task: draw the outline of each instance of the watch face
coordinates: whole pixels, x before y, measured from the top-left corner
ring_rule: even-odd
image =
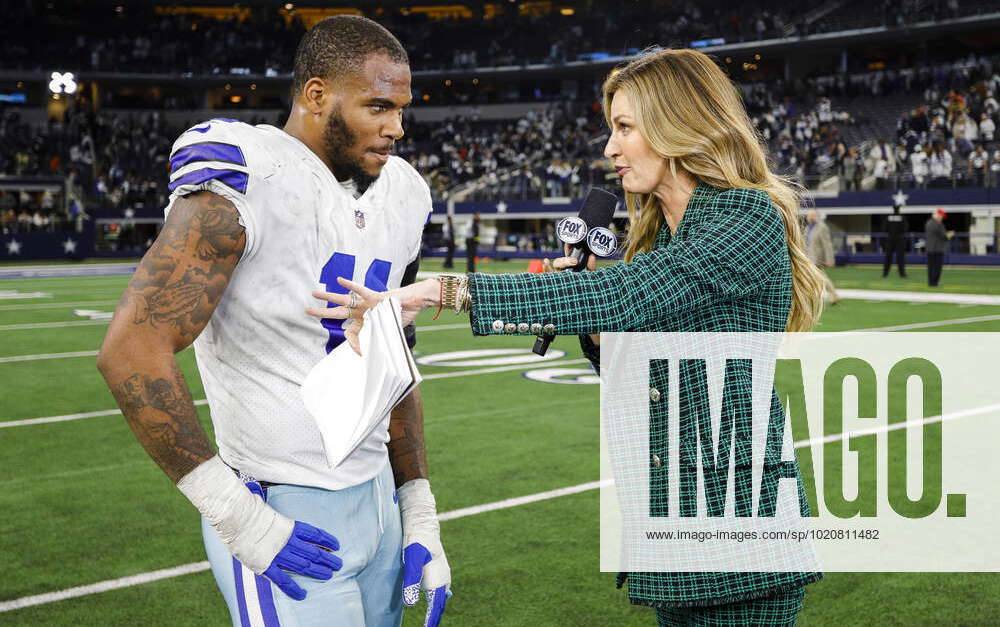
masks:
[[[559,222],[556,228],[557,235],[562,242],[569,244],[575,244],[583,240],[587,235],[587,225],[583,220],[577,217],[566,217]]]
[[[613,254],[617,248],[617,240],[615,235],[609,229],[602,227],[596,227],[591,229],[587,237],[588,248],[596,255],[602,257],[607,257]]]

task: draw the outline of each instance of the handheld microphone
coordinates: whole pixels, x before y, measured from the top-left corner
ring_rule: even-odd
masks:
[[[566,217],[559,222],[556,228],[556,234],[561,241],[571,246],[570,256],[578,261],[572,270],[577,272],[585,269],[589,255],[593,254],[602,257],[611,256],[618,246],[615,236],[606,226],[611,223],[619,199],[614,194],[598,188],[591,188],[584,200],[578,215],[574,217]],[[555,335],[538,335],[532,350],[536,354],[544,356]]]
[[[608,256],[614,252],[615,245],[607,249],[614,237],[605,227],[612,221],[614,211],[618,203],[618,197],[600,188],[591,188],[584,200],[577,217],[566,217],[557,224],[556,233],[561,241],[571,246],[570,256],[577,260],[577,264],[572,270],[579,271],[585,269],[589,253],[600,256]],[[591,234],[596,229],[601,229],[603,237],[597,242],[597,246],[591,246],[591,239],[598,240],[596,236],[592,239]],[[611,241],[606,237],[611,235]]]

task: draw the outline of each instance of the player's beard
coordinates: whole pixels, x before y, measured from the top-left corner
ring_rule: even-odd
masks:
[[[350,129],[342,116],[339,107],[331,112],[323,134],[326,154],[334,172],[338,179],[353,179],[359,194],[363,192],[377,180],[378,175],[373,176],[365,172],[359,158],[350,157],[349,151],[357,144],[357,135]]]

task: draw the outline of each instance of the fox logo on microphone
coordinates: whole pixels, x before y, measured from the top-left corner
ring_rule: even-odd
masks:
[[[617,239],[613,232],[606,228],[602,227],[596,227],[591,229],[587,236],[587,243],[590,250],[596,255],[600,257],[609,257],[617,250]]]
[[[568,244],[575,244],[587,237],[587,224],[580,217],[566,217],[559,222],[556,228],[556,233],[560,240]]]

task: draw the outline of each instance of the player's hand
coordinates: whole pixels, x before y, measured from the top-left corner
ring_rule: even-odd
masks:
[[[437,556],[421,542],[408,543],[403,552],[403,601],[406,606],[413,606],[420,600],[420,589],[424,589],[427,605],[424,627],[438,627],[445,609],[447,600],[452,596],[450,589],[450,569],[439,540],[436,542]]]
[[[271,564],[262,574],[273,582],[287,595],[296,600],[303,600],[308,593],[293,581],[286,571],[323,580],[330,580],[334,572],[342,568],[342,560],[330,552],[340,549],[339,542],[335,537],[324,531],[301,521],[295,521],[292,533],[287,543],[277,554]]]
[[[402,595],[405,606],[414,606],[419,600],[423,588],[427,603],[424,627],[438,627],[448,600],[452,595],[450,590],[451,580],[450,568],[440,540],[440,531],[435,502],[426,479],[414,479],[399,488],[398,492],[403,531],[403,582]]]

